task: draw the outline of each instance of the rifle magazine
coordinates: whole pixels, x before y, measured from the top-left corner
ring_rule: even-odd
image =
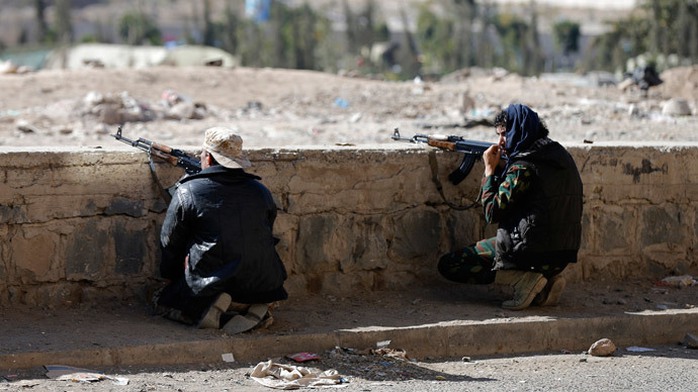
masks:
[[[473,155],[465,154],[458,168],[451,172],[448,177],[449,181],[454,185],[457,185],[461,182],[467,177],[474,166],[477,158]]]

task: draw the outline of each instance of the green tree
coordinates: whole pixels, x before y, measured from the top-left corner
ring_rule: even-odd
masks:
[[[698,60],[698,28],[695,23],[698,19],[698,5],[695,1],[679,0],[645,0],[640,5],[630,16],[612,23],[608,32],[596,38],[592,44],[593,52],[587,61],[587,68],[595,68],[627,71],[624,66],[628,60],[642,54],[648,55],[652,59],[675,54],[694,63]]]
[[[222,49],[234,54],[238,51],[238,36],[239,32],[238,30],[241,24],[241,21],[238,15],[232,7],[230,2],[226,2],[223,21],[216,30],[216,36],[220,38]]]
[[[280,61],[284,66],[297,69],[319,69],[316,59],[317,54],[316,52],[322,40],[326,38],[326,34],[328,30],[328,21],[314,10],[308,3],[306,3],[296,8],[285,8],[283,15],[280,20],[280,31],[281,41],[284,45],[281,51],[281,56]]]
[[[239,21],[236,35],[237,49],[233,53],[240,57],[242,64],[249,66],[261,67],[265,66],[272,67],[307,69],[323,69],[323,65],[318,62],[319,55],[318,50],[328,38],[330,31],[330,22],[306,3],[299,7],[293,8],[281,2],[273,2],[269,21],[260,24],[249,20]]]
[[[449,5],[452,10],[451,14],[456,16],[454,23],[455,33],[454,39],[455,53],[455,59],[454,70],[460,68],[473,64],[473,28],[477,15],[477,8],[475,0],[454,0]]]
[[[501,42],[501,49],[496,61],[501,66],[515,72],[524,73],[524,59],[528,26],[521,18],[512,14],[496,14],[493,23]]]
[[[49,33],[49,29],[48,25],[46,21],[46,17],[45,13],[47,5],[45,0],[34,0],[34,7],[36,12],[37,26],[37,42],[45,42]]]
[[[158,45],[162,44],[162,39],[160,31],[152,19],[147,15],[141,11],[134,11],[124,14],[121,18],[119,24],[119,35],[126,44],[135,45],[149,44]]]
[[[438,3],[428,2],[421,5],[418,11],[416,36],[421,52],[426,72],[440,74],[451,72],[457,69],[475,64],[476,60],[475,54],[473,26],[478,18],[476,3],[471,0],[446,0]],[[443,17],[439,17],[431,8],[437,5],[445,11]]]
[[[375,0],[367,0],[363,9],[356,13],[351,8],[346,0],[342,0],[342,5],[345,21],[345,32],[347,52],[353,55],[360,54],[363,49],[372,47],[374,43],[390,39],[390,34],[386,23],[381,21],[378,14],[378,8]]]
[[[264,59],[265,45],[265,35],[261,24],[253,23],[249,19],[241,22],[237,29],[238,33],[236,34],[238,42],[235,53],[239,56],[243,65],[254,67],[259,67],[267,65]]]
[[[698,23],[695,22],[698,20],[698,3],[681,2],[678,12],[678,17],[676,22],[677,36],[677,54],[684,58],[691,59],[691,61],[695,63],[698,59]]]
[[[454,21],[451,19],[440,19],[431,9],[430,4],[426,3],[420,6],[417,18],[416,38],[422,53],[424,66],[428,73],[441,74],[454,70],[457,66],[456,43],[454,37],[455,30]]]
[[[71,7],[71,0],[56,0],[55,3],[56,10],[55,29],[56,39],[61,43],[69,43],[74,41],[74,34],[72,26]]]
[[[579,41],[581,34],[580,26],[578,23],[567,20],[558,22],[553,25],[554,40],[557,47],[565,57],[573,53],[577,53],[579,50]]]
[[[541,48],[538,30],[538,15],[536,7],[531,7],[531,22],[525,28],[526,35],[523,44],[523,74],[528,76],[533,75],[540,75],[544,68],[545,59]]]
[[[211,9],[210,0],[203,0],[203,19],[204,23],[203,40],[203,44],[210,46],[215,46],[216,40],[215,27],[211,19]]]
[[[650,27],[648,19],[643,17],[635,16],[612,22],[610,22],[610,27],[608,32],[596,37],[593,41],[591,46],[592,50],[587,68],[592,69],[601,69],[611,71],[625,71],[625,64],[628,59],[644,53],[648,50],[647,43],[647,38]]]
[[[648,15],[649,23],[648,40],[647,45],[650,53],[656,55],[664,55],[677,54],[682,57],[696,61],[695,53],[698,46],[697,28],[698,16],[698,2],[686,0],[645,0],[641,5],[641,9],[645,10]]]
[[[481,8],[479,12],[478,18],[482,28],[477,35],[476,43],[474,64],[482,67],[489,68],[495,66],[496,46],[493,39],[494,33],[496,30],[493,16],[496,12],[496,7],[486,2]]]

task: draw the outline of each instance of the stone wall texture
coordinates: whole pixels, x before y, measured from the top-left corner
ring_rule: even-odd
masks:
[[[248,151],[253,166],[249,171],[259,175],[274,194],[279,210],[275,231],[281,242],[276,246],[289,272],[287,288],[291,295],[315,294],[348,295],[353,291],[388,290],[443,283],[435,268],[440,254],[494,234],[495,227],[485,225],[480,206],[460,211],[449,207],[437,190],[429,155],[435,157],[437,179],[448,202],[466,206],[476,201],[483,166],[479,161],[468,178],[456,187],[446,177],[459,163],[462,155],[397,143],[389,146],[265,149]],[[71,306],[105,300],[144,300],[151,289],[158,285],[159,230],[167,205],[150,170],[147,154],[138,150],[71,149],[52,150],[0,149],[0,305]],[[567,278],[578,281],[599,278],[645,277],[658,280],[669,274],[698,272],[697,236],[698,232],[698,144],[649,145],[645,144],[599,145],[567,145],[579,166],[585,187],[583,239],[579,262],[566,270]],[[166,163],[155,163],[157,180],[168,187],[184,172]]]

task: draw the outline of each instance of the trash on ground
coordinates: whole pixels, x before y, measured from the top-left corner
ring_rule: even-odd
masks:
[[[349,107],[349,103],[346,99],[340,98],[336,98],[334,102],[334,105],[339,108],[344,109],[348,108]]]
[[[45,365],[47,372],[46,377],[60,381],[68,381],[85,383],[102,381],[105,380],[109,380],[118,385],[127,385],[129,381],[128,378],[109,376],[102,373],[87,369],[76,368],[74,367],[62,365]]]
[[[659,283],[659,285],[667,286],[672,287],[682,288],[694,285],[696,282],[693,277],[694,276],[688,275],[682,275],[680,276],[671,276],[663,278]]]
[[[387,347],[375,349],[370,350],[370,354],[376,355],[404,360],[409,360],[406,351],[401,349],[395,349]]]
[[[230,362],[235,362],[235,359],[233,354],[231,353],[226,353],[222,354],[222,360],[225,362],[232,363]]]
[[[378,348],[382,348],[390,346],[391,340],[385,340],[383,341],[379,341],[376,343],[376,347]]]
[[[320,358],[318,354],[307,352],[300,352],[295,354],[287,355],[286,357],[296,362],[304,362],[316,360],[319,360]]]
[[[641,353],[642,352],[648,352],[655,351],[655,349],[651,348],[642,347],[638,346],[630,346],[626,348],[626,351],[631,352]]]
[[[263,385],[271,388],[289,390],[305,387],[313,388],[318,387],[339,386],[348,382],[347,378],[341,375],[336,370],[331,369],[320,372],[304,367],[279,364],[270,360],[266,362],[260,362],[253,370],[250,375],[252,379]]]

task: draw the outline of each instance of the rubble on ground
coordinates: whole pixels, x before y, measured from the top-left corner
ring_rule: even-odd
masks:
[[[551,131],[551,137],[561,142],[648,141],[698,141],[698,66],[666,70],[660,76],[663,83],[648,88],[646,96],[599,83],[597,75],[550,74],[537,77],[524,77],[501,70],[462,69],[437,81],[420,79],[398,82],[346,77],[317,72],[277,69],[163,67],[159,68],[119,70],[89,67],[78,70],[47,70],[20,75],[0,74],[5,96],[0,102],[0,145],[93,145],[117,125],[139,129],[151,128],[150,138],[177,145],[193,142],[192,133],[223,123],[238,127],[248,147],[279,147],[295,145],[391,143],[391,131],[398,126],[405,133],[453,133],[472,140],[492,140],[491,121],[498,110],[512,102],[519,101],[535,107]]]

